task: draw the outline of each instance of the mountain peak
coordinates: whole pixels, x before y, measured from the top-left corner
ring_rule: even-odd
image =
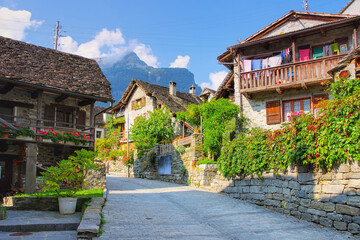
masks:
[[[130,53],[124,56],[120,61],[116,62],[112,68],[117,68],[119,67],[131,69],[132,68],[147,68],[149,67],[144,61],[140,60],[140,59],[135,52],[130,52]]]

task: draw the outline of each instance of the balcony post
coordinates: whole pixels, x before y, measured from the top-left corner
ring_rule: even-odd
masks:
[[[35,140],[39,142],[40,140],[40,135],[39,137],[41,125],[42,113],[42,103],[43,95],[43,91],[39,91],[38,93],[37,100],[37,112],[36,129],[36,136]]]
[[[358,24],[356,24],[355,26],[354,24],[353,35],[353,49],[357,48],[357,32]]]
[[[90,109],[90,132],[91,140],[95,141],[95,118],[94,103],[96,102],[92,101],[91,100]],[[94,149],[94,146],[95,142],[91,142],[90,145],[90,147]]]

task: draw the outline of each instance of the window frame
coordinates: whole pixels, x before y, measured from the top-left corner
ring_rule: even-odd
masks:
[[[285,103],[290,102],[291,102],[291,113],[295,112],[294,111],[294,102],[298,101],[302,101],[300,103],[300,111],[304,111],[304,107],[303,100],[309,100],[310,102],[310,112],[312,112],[313,111],[312,96],[308,97],[298,98],[293,99],[281,100],[281,105],[282,105],[281,109],[282,113],[281,112],[282,118],[282,122],[280,123],[288,122],[290,121],[286,119],[285,112]]]

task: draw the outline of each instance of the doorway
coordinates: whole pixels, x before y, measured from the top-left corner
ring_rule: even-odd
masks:
[[[13,173],[13,163],[17,158],[17,156],[7,155],[0,155],[0,195],[5,195],[10,190],[12,181]]]

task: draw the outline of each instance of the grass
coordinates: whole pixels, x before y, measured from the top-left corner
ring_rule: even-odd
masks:
[[[207,164],[217,164],[217,162],[211,159],[207,158],[197,161],[196,165]]]
[[[103,189],[94,189],[90,190],[81,190],[77,192],[74,196],[75,197],[102,197],[103,195]],[[58,196],[58,194],[54,191],[51,191],[47,192],[43,192],[31,194],[18,194],[13,197],[28,197],[32,196],[39,197]],[[65,193],[66,191],[67,190],[62,191]]]

